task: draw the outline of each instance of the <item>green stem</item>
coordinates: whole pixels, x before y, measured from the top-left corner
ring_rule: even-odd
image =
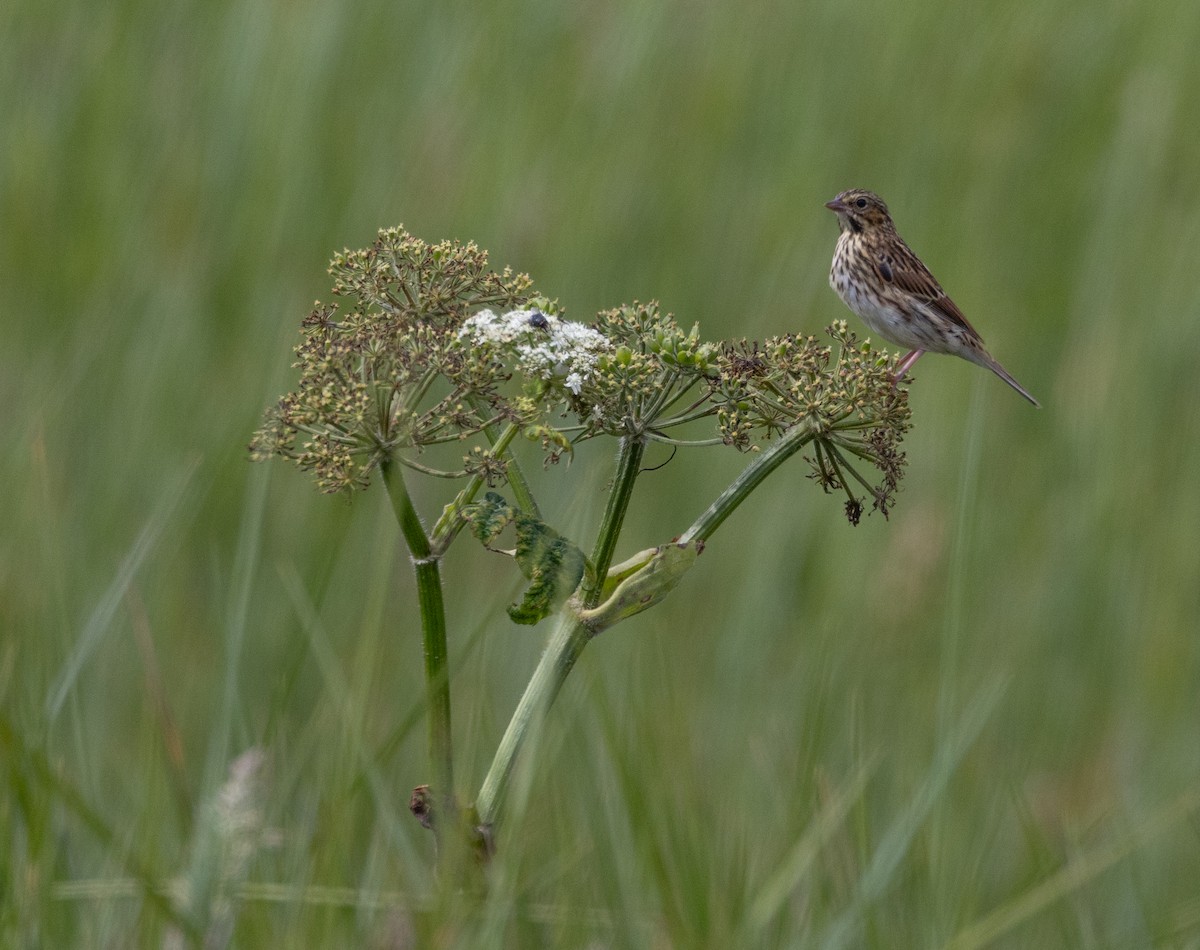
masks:
[[[438,558],[431,553],[430,542],[409,496],[399,468],[389,459],[380,466],[394,512],[409,549],[416,579],[424,642],[426,691],[429,714],[429,745],[435,822],[433,828],[440,852],[445,854],[446,828],[454,835],[459,824],[457,806],[454,795],[450,688],[445,613]]]
[[[481,825],[494,830],[518,755],[528,738],[531,728],[542,721],[592,634],[568,609],[561,614],[557,626],[511,719],[477,797],[476,808]],[[642,459],[645,443],[641,437],[624,437],[621,441],[613,485],[598,535],[592,561],[596,572],[582,592],[584,604],[593,607],[598,600],[610,565]]]
[[[397,467],[397,461],[389,457],[382,462],[381,471],[396,518],[412,557],[416,559],[428,558],[431,552],[430,543],[418,514],[413,506],[401,473]]]
[[[530,490],[528,482],[514,455],[509,450],[509,446],[522,427],[517,422],[510,422],[498,436],[492,424],[485,424],[482,431],[491,443],[493,454],[506,459],[506,474],[509,485],[519,506],[528,513],[540,518],[540,512]],[[479,397],[471,401],[474,407],[482,413]],[[548,383],[543,383],[538,394],[538,399],[545,393]]]
[[[597,539],[592,558],[595,573],[590,583],[586,583],[582,592],[585,609],[594,607],[598,601],[603,584],[608,572],[631,497],[634,484],[639,473],[646,442],[644,437],[625,436],[621,438],[613,484]]]
[[[814,433],[808,425],[800,424],[791,429],[759,454],[755,458],[678,540],[680,544],[708,540],[725,519],[740,505],[761,482],[784,462],[814,438]]]
[[[494,830],[520,750],[529,736],[530,729],[545,716],[590,637],[590,630],[565,610],[559,615],[556,628],[511,718],[480,789],[476,802],[476,809],[480,826]]]
[[[447,506],[431,532],[429,544],[434,557],[441,557],[462,528],[464,523],[458,515],[463,506],[472,502],[484,484],[484,479],[476,474],[459,493],[452,504]],[[527,482],[514,457],[509,455],[507,459],[509,484],[513,491],[519,505],[525,510],[537,516],[538,509],[529,491]],[[492,442],[491,451],[498,456],[506,456],[510,444],[521,428],[517,423],[510,423],[496,436],[490,427],[485,427],[485,434]]]
[[[509,486],[518,505],[523,511],[540,519],[541,515],[540,510],[533,496],[527,479],[515,456],[508,452],[506,472]],[[517,427],[515,425],[511,427],[515,432]],[[489,439],[492,433],[488,432]]]

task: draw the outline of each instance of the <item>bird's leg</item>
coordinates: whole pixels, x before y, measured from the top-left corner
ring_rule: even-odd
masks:
[[[898,384],[904,377],[916,362],[926,351],[922,349],[914,349],[905,355],[898,364],[894,377],[894,383]]]

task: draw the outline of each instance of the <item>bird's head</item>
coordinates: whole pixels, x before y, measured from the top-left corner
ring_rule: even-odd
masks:
[[[841,193],[834,199],[826,203],[826,207],[837,214],[841,230],[857,233],[882,227],[893,227],[886,205],[880,197],[868,190],[852,189]]]

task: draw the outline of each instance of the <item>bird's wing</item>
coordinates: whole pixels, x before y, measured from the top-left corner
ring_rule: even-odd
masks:
[[[901,240],[886,248],[882,248],[875,260],[876,269],[880,277],[918,300],[934,308],[952,322],[962,327],[978,340],[979,335],[955,303],[945,292],[929,270],[910,248]]]

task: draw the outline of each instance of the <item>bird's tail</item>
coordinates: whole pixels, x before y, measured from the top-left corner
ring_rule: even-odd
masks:
[[[1040,403],[1019,383],[1010,375],[998,361],[988,356],[986,361],[979,361],[985,366],[1037,408],[1041,408]]]

